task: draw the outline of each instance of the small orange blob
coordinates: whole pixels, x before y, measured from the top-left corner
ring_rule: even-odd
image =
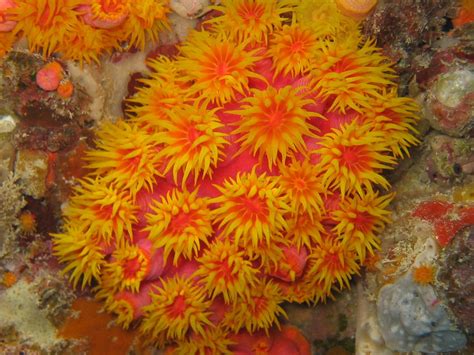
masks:
[[[36,216],[30,211],[24,211],[19,215],[20,228],[23,233],[29,235],[35,232],[36,230],[37,225]]]
[[[71,81],[69,80],[64,80],[60,82],[58,87],[57,90],[58,95],[64,99],[67,99],[71,97],[74,91],[74,87]]]
[[[351,17],[357,20],[363,20],[373,9],[377,3],[377,0],[336,0],[336,3],[341,13],[349,17]]]
[[[8,288],[14,285],[17,281],[17,276],[12,272],[5,272],[1,281],[1,282],[4,286]]]
[[[45,65],[37,72],[36,77],[36,82],[38,86],[42,89],[46,91],[53,91],[57,89],[60,83],[63,78],[63,71],[62,67],[58,62],[54,61],[49,63]]]
[[[101,303],[84,298],[77,298],[72,305],[72,311],[80,312],[77,318],[72,317],[67,319],[65,323],[59,331],[58,335],[67,339],[73,339],[88,338],[89,342],[89,355],[102,355],[106,354],[123,355],[127,355],[135,337],[135,332],[130,331],[126,331],[119,327],[110,325],[113,320],[113,316],[104,312],[100,313],[102,308]]]
[[[435,275],[435,271],[433,266],[429,265],[420,265],[422,266],[415,267],[413,271],[413,280],[417,283],[421,285],[425,285],[432,284],[434,281]]]
[[[454,26],[457,27],[461,27],[462,25],[470,23],[474,21],[474,0],[463,0],[462,2],[461,0],[461,5],[458,13],[457,16],[453,21]]]

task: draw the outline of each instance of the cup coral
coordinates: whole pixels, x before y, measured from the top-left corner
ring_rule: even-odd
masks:
[[[286,341],[270,338],[283,315],[282,302],[321,303],[349,285],[361,266],[380,246],[379,234],[390,221],[388,207],[393,195],[385,192],[391,186],[383,174],[416,143],[417,106],[412,99],[396,97],[395,71],[372,40],[361,36],[356,21],[342,16],[333,0],[301,1],[225,0],[213,7],[217,14],[178,46],[178,54],[173,59],[162,56],[147,62],[152,72],[141,80],[137,92],[128,102],[128,119],[104,125],[97,133],[96,146],[85,156],[91,173],[80,181],[65,211],[65,230],[53,235],[55,252],[71,274],[72,283],[93,284],[97,295],[125,328],[133,323],[153,344],[169,345],[171,353],[218,353],[295,348],[295,337]],[[126,25],[133,11],[123,21],[119,2],[109,1],[113,30]],[[139,47],[142,38],[133,40]]]
[[[121,51],[125,48],[138,48],[143,50],[147,40],[157,41],[159,32],[169,27],[166,16],[169,11],[167,0],[149,0],[141,1],[119,0],[18,0],[12,1],[3,0],[0,4],[0,32],[11,31],[13,36],[23,36],[27,39],[30,50],[40,52],[46,57],[59,53],[63,58],[77,60],[81,62],[99,62],[102,54],[115,50]]]

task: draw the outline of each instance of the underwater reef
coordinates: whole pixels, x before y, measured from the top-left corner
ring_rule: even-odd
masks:
[[[391,204],[402,206],[392,189],[399,161],[411,161],[414,148],[422,143],[427,121],[437,130],[464,137],[471,131],[470,91],[457,91],[458,105],[447,104],[445,79],[470,86],[470,74],[461,75],[457,62],[439,74],[428,70],[436,65],[436,57],[420,71],[419,88],[427,92],[424,101],[402,96],[408,90],[407,63],[394,61],[405,48],[389,51],[376,45],[376,20],[388,15],[376,1],[288,0],[156,1],[0,0],[0,54],[10,71],[19,74],[9,83],[21,94],[12,94],[16,112],[32,117],[13,138],[16,147],[28,147],[15,165],[22,178],[11,174],[1,187],[10,202],[1,223],[7,227],[11,244],[16,230],[28,241],[40,229],[46,236],[50,255],[44,258],[67,278],[77,296],[92,295],[108,314],[103,323],[112,321],[137,338],[138,348],[159,348],[170,354],[311,354],[331,346],[312,343],[293,324],[288,304],[320,307],[351,291],[355,278],[370,272],[379,273],[366,288],[375,293],[378,323],[385,345],[395,351],[455,351],[466,345],[465,335],[458,331],[430,288],[438,278],[432,259],[420,259],[410,266],[399,259],[415,261],[415,253],[394,244]],[[417,198],[410,201],[408,223],[431,223],[441,248],[473,223],[474,207]],[[56,188],[52,203],[59,210],[61,222],[40,220],[18,191],[27,189],[37,201]],[[407,334],[427,326],[414,316],[421,308],[438,323],[429,327],[430,342]],[[163,33],[177,27],[172,10],[193,22],[176,40],[163,40]],[[68,288],[56,296],[60,306],[55,312],[62,325],[73,300]],[[458,28],[469,24],[469,2],[465,2],[454,22]],[[421,303],[401,304],[404,293],[425,295]],[[5,288],[15,288],[17,271],[3,273]],[[93,78],[103,72],[117,80],[108,86]],[[35,189],[25,176],[40,175],[44,184]],[[428,149],[423,158],[428,167],[438,162]],[[51,110],[53,123],[39,117]],[[469,174],[469,157],[459,167]],[[96,307],[78,302],[83,312]],[[96,109],[107,101],[114,109]],[[375,337],[359,337],[375,344]],[[34,66],[34,76],[24,68]],[[116,82],[127,83],[115,91]],[[387,243],[382,237],[388,227]],[[115,63],[127,63],[113,70]],[[47,281],[37,283],[36,291]],[[377,351],[377,345],[365,351]]]

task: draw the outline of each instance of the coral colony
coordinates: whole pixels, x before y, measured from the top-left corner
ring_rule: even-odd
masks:
[[[176,57],[159,56],[149,61],[152,73],[141,81],[138,91],[129,101],[127,116],[116,122],[103,124],[96,133],[95,147],[87,152],[85,162],[90,172],[78,184],[64,211],[63,232],[53,235],[54,250],[74,286],[93,286],[96,295],[124,328],[136,326],[147,340],[157,346],[169,346],[177,353],[229,353],[246,334],[269,334],[286,315],[282,302],[319,303],[350,286],[351,279],[380,246],[379,233],[390,220],[388,207],[393,195],[387,192],[390,186],[383,173],[408,154],[408,148],[416,143],[417,106],[411,99],[398,97],[395,71],[373,41],[360,35],[357,17],[344,16],[335,2],[328,0],[302,1],[224,0],[213,7],[213,15],[179,45]],[[146,40],[157,40],[158,32],[167,26],[165,1],[2,0],[0,4],[2,47],[26,36],[30,49],[47,56],[57,52],[65,59],[97,63],[101,54],[127,45],[143,49]],[[273,347],[254,341],[254,347]]]

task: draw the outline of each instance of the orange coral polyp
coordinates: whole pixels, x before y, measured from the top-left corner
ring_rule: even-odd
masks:
[[[252,266],[251,261],[245,256],[245,252],[239,249],[236,245],[232,245],[229,241],[215,241],[210,247],[198,260],[200,264],[199,268],[193,275],[201,279],[199,283],[205,285],[206,290],[213,300],[217,295],[222,295],[226,303],[234,303],[240,300],[250,297],[249,290],[254,286],[258,279],[257,276],[258,270]]]
[[[121,120],[115,123],[105,123],[97,133],[96,145],[96,149],[88,151],[85,158],[89,163],[87,167],[94,170],[93,174],[103,175],[105,181],[111,181],[117,183],[117,185],[130,190],[133,198],[143,188],[151,190],[155,182],[155,178],[160,175],[161,161],[158,155],[158,145],[157,136],[140,129],[137,125]]]
[[[213,30],[219,33],[225,33],[237,42],[248,42],[251,44],[267,44],[268,40],[268,36],[274,29],[281,28],[284,18],[284,14],[292,12],[292,8],[295,3],[293,0],[272,1],[262,0],[222,0],[220,5],[212,6],[212,8],[223,14],[206,22],[212,25]]]
[[[293,22],[291,26],[285,25],[280,31],[275,31],[270,41],[268,56],[273,59],[274,77],[281,73],[285,75],[291,74],[293,76],[301,75],[306,73],[311,69],[313,53],[317,47],[317,40],[316,35],[307,28],[301,26]]]
[[[220,105],[235,99],[237,94],[244,95],[249,92],[249,78],[265,79],[251,69],[260,58],[254,50],[245,50],[246,43],[234,43],[225,36],[215,37],[206,32],[195,31],[189,34],[188,39],[180,48],[181,54],[176,63],[177,67],[182,73],[182,78],[193,83],[188,90],[188,95],[193,97],[197,95],[200,101],[215,103]]]
[[[198,189],[191,192],[174,189],[166,195],[161,197],[161,201],[155,200],[151,206],[153,212],[146,215],[148,224],[145,230],[149,232],[149,238],[157,248],[163,247],[165,262],[172,251],[174,253],[173,264],[177,264],[179,256],[183,255],[185,258],[190,259],[196,256],[199,252],[202,244],[209,245],[208,240],[213,233],[211,222],[211,213],[208,206],[210,201],[206,198],[197,197]]]
[[[253,95],[242,100],[243,104],[240,110],[229,111],[242,117],[233,133],[241,136],[237,142],[241,144],[240,152],[249,149],[254,155],[258,154],[260,162],[266,157],[269,168],[279,162],[285,163],[289,154],[298,152],[304,154],[308,151],[303,137],[315,137],[315,127],[310,124],[309,119],[318,115],[303,107],[314,102],[296,93],[293,87],[289,86],[279,89],[270,86],[265,90],[252,90]]]
[[[397,97],[397,93],[395,88],[388,90],[384,90],[378,95],[373,98],[370,103],[370,109],[364,109],[362,116],[365,122],[370,123],[376,129],[385,132],[388,143],[393,155],[400,158],[410,155],[408,148],[415,145],[419,144],[419,140],[412,134],[418,134],[418,130],[415,128],[419,120],[418,114],[420,110],[419,105],[413,99],[402,97]]]
[[[162,286],[156,288],[151,295],[152,303],[144,307],[145,317],[140,326],[141,332],[154,338],[158,338],[161,334],[166,334],[167,340],[183,340],[190,330],[197,334],[204,336],[206,335],[206,326],[213,326],[209,319],[210,314],[209,309],[211,301],[206,298],[206,294],[204,289],[196,285],[193,280],[176,276],[162,281]]]
[[[359,274],[360,265],[357,262],[357,257],[354,251],[350,249],[340,241],[331,236],[329,236],[312,249],[310,256],[312,260],[312,265],[308,271],[317,282],[322,282],[322,286],[325,291],[329,292],[334,283],[338,284],[340,291],[345,287],[350,288],[349,281],[354,274]]]
[[[129,4],[128,0],[93,0],[90,5],[92,22],[89,24],[95,27],[109,29],[118,26],[124,22],[129,13]]]
[[[338,111],[345,113],[349,108],[361,113],[363,108],[370,109],[369,99],[377,95],[385,87],[393,85],[394,71],[391,67],[387,58],[383,56],[375,45],[373,40],[366,41],[360,48],[356,45],[360,41],[358,37],[352,40],[356,43],[352,48],[348,45],[342,46],[338,43],[326,41],[319,51],[315,51],[315,56],[312,73],[314,76],[313,80],[314,89],[318,92],[318,96],[330,103],[330,110]]]
[[[414,268],[412,272],[412,277],[415,282],[421,285],[424,285],[433,284],[435,280],[435,270],[434,266],[430,265],[421,265],[419,266]]]
[[[61,263],[65,263],[66,265],[62,272],[65,274],[70,272],[69,279],[72,283],[75,288],[82,276],[82,288],[91,283],[92,279],[100,280],[100,271],[105,263],[105,254],[97,241],[92,237],[86,235],[78,225],[74,225],[69,222],[62,233],[50,234],[53,238],[53,254],[58,258]]]
[[[390,223],[389,212],[386,208],[394,197],[393,193],[380,196],[378,192],[369,190],[361,195],[356,195],[348,197],[341,202],[338,210],[333,211],[331,216],[337,224],[333,230],[347,247],[355,249],[362,264],[365,259],[367,249],[372,256],[374,249],[380,249],[380,242],[377,236],[384,228],[386,224]]]
[[[164,173],[171,171],[175,183],[178,183],[178,173],[180,173],[181,185],[185,185],[190,175],[193,175],[195,185],[200,177],[212,176],[213,169],[217,167],[219,161],[224,159],[223,148],[229,143],[226,139],[226,134],[221,131],[224,126],[216,115],[214,110],[208,110],[202,105],[197,104],[191,105],[184,104],[178,107],[167,111],[168,116],[167,120],[158,121],[156,127],[161,130],[156,134],[156,143],[163,144],[163,147],[157,155],[158,158],[162,158],[167,161]]]
[[[320,143],[322,147],[316,150],[321,159],[318,164],[318,168],[325,173],[322,176],[323,185],[327,188],[335,188],[339,190],[343,198],[349,193],[356,190],[361,196],[363,193],[363,188],[370,189],[373,184],[380,185],[387,190],[390,186],[388,182],[379,172],[383,169],[392,169],[396,161],[393,157],[387,154],[389,149],[386,142],[384,132],[377,131],[373,131],[370,125],[360,125],[355,122],[352,122],[323,136]]]
[[[138,221],[136,214],[139,207],[133,204],[131,196],[128,191],[119,188],[115,185],[108,182],[98,177],[95,178],[87,177],[80,181],[81,185],[75,188],[75,194],[70,198],[70,203],[66,208],[64,212],[64,216],[72,221],[79,224],[83,232],[87,236],[91,236],[108,244],[115,242],[119,245],[127,240],[133,240],[132,224]]]
[[[252,245],[255,249],[262,242],[268,244],[289,227],[283,216],[289,207],[283,201],[283,194],[276,178],[263,174],[258,176],[253,169],[251,173],[238,174],[235,180],[230,178],[224,182],[223,186],[216,186],[222,195],[210,200],[210,203],[218,205],[212,212],[214,223],[218,225],[223,237],[232,237],[237,245],[247,246]]]
[[[311,164],[308,160],[300,161],[295,160],[288,165],[280,164],[280,183],[283,190],[287,195],[288,203],[291,207],[291,211],[295,215],[306,212],[311,218],[315,217],[319,219],[324,212],[324,203],[321,197],[325,192],[316,166]]]
[[[253,333],[261,329],[265,330],[266,334],[274,323],[279,328],[278,316],[287,317],[286,313],[280,305],[283,301],[283,297],[280,289],[277,284],[268,279],[263,279],[254,287],[250,291],[250,298],[234,304],[232,309],[226,316],[224,320],[224,324],[233,330],[236,331],[244,327],[249,333]]]
[[[18,22],[13,31],[16,34],[22,32],[27,39],[29,47],[31,51],[41,51],[44,56],[49,56],[54,52],[59,50],[63,47],[67,47],[66,37],[71,34],[75,26],[79,21],[79,13],[76,9],[80,4],[80,0],[59,0],[55,1],[43,0],[23,0],[17,2],[17,6],[11,9],[12,19]]]

